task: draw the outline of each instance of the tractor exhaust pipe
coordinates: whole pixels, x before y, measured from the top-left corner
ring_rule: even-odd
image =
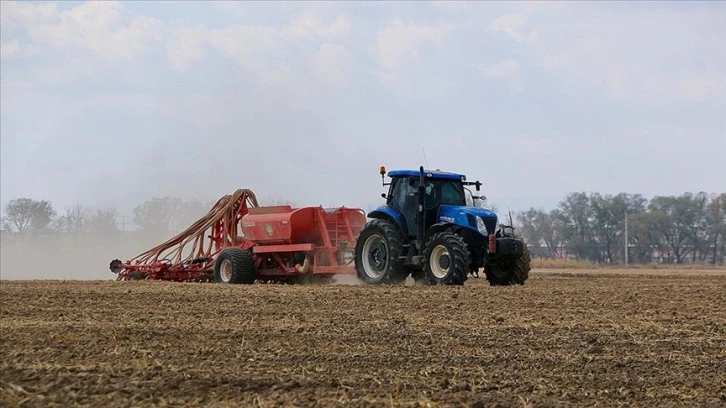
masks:
[[[423,239],[425,232],[425,215],[424,211],[425,207],[425,177],[424,170],[423,166],[420,166],[420,176],[418,190],[418,220],[419,218],[418,227],[419,255],[423,255],[423,248],[424,246]]]

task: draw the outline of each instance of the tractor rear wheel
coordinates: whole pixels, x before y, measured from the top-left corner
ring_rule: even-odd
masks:
[[[409,271],[397,262],[402,249],[402,242],[401,235],[397,227],[389,221],[380,219],[374,219],[367,223],[361,231],[356,243],[355,252],[355,267],[358,278],[365,283],[371,284],[402,283],[407,277]]]
[[[530,263],[531,259],[529,250],[525,244],[523,253],[519,258],[505,263],[498,263],[485,266],[485,275],[491,286],[519,285],[523,285],[528,278],[529,272],[531,269]]]
[[[463,285],[467,278],[467,275],[470,268],[470,254],[464,239],[460,236],[452,232],[442,232],[434,234],[426,244],[424,250],[424,270],[429,283],[435,285]]]
[[[217,283],[238,284],[252,284],[256,279],[256,274],[254,262],[251,251],[236,247],[230,247],[221,251],[216,260],[214,271],[214,278]]]

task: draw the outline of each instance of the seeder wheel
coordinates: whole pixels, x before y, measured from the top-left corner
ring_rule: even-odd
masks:
[[[231,247],[223,250],[218,256],[215,263],[214,274],[215,281],[218,283],[239,284],[250,284],[254,283],[256,276],[254,261],[251,252],[237,247]]]

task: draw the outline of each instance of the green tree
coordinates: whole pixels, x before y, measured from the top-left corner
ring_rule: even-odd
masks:
[[[583,192],[569,194],[559,205],[557,215],[558,221],[562,223],[562,230],[563,238],[567,244],[568,249],[580,259],[591,259],[596,261],[600,261],[592,228],[593,212],[587,194]]]
[[[629,225],[628,230],[629,258],[636,263],[649,263],[653,261],[653,253],[654,249],[662,249],[663,245],[659,235],[652,226],[658,224],[658,215],[647,212],[641,212],[628,216]]]
[[[598,245],[599,257],[610,264],[614,263],[616,258],[620,259],[624,259],[624,245],[625,215],[641,213],[645,211],[646,200],[640,195],[633,195],[622,193],[615,196],[607,195],[603,196],[597,193],[590,195],[590,204],[592,208],[593,215],[592,224],[593,234]]]
[[[712,264],[723,263],[724,255],[724,250],[726,246],[726,193],[722,193],[718,196],[714,195],[706,207],[705,215],[707,228],[708,242],[710,253],[710,261]]]
[[[680,196],[658,196],[653,198],[649,205],[650,211],[655,214],[653,227],[661,236],[668,246],[676,264],[682,263],[691,251],[695,249],[696,241],[693,234],[698,228],[701,212],[699,201],[691,193],[686,193]]]
[[[707,215],[707,209],[709,201],[709,195],[704,192],[700,192],[690,197],[695,210],[697,210],[696,219],[690,229],[690,238],[692,245],[691,257],[693,262],[700,261],[705,262],[708,253],[709,239],[709,221]]]

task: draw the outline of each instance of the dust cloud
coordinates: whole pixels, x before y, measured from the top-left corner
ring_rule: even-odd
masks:
[[[115,280],[117,276],[109,270],[109,263],[115,259],[127,261],[175,236],[178,232],[170,232],[166,234],[156,234],[140,231],[130,231],[102,237],[83,236],[76,238],[65,236],[51,236],[19,239],[15,237],[3,237],[0,241],[0,280]],[[332,285],[362,285],[355,275],[343,274],[334,276]],[[185,247],[185,257],[187,252]]]
[[[38,279],[57,280],[115,280],[117,276],[109,270],[109,263],[114,259],[128,260],[171,237],[171,233],[167,236],[155,235],[134,231],[99,237],[87,236],[72,237],[62,236],[26,237],[22,238],[5,236],[0,239],[0,280],[34,280]]]
[[[334,275],[332,284],[335,285],[360,285],[363,283],[354,275],[350,275],[347,274],[343,275]]]

